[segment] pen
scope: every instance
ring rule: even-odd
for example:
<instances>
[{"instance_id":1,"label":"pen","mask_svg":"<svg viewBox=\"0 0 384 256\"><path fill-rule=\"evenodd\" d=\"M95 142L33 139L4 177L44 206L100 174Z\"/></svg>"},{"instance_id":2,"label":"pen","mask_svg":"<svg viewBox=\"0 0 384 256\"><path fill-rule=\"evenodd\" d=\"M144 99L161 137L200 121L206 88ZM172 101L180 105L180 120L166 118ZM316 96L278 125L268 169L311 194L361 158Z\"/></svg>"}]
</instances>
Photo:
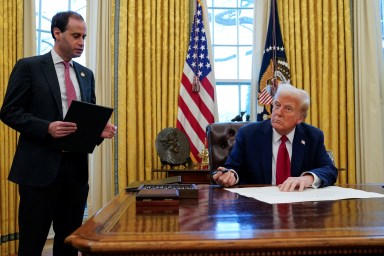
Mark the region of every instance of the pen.
<instances>
[{"instance_id":1,"label":"pen","mask_svg":"<svg viewBox=\"0 0 384 256\"><path fill-rule=\"evenodd\" d=\"M225 173L229 171L229 169L225 169L223 170L217 170L213 171L212 176L213 176L219 172Z\"/></svg>"}]
</instances>

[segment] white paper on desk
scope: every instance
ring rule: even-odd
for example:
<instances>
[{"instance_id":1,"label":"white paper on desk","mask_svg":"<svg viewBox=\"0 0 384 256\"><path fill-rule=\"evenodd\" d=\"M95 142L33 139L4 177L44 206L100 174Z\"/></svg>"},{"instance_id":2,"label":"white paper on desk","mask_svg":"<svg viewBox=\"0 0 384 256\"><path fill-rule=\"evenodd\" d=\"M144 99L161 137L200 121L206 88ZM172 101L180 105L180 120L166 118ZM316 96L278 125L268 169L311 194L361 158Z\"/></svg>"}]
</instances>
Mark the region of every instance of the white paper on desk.
<instances>
[{"instance_id":1,"label":"white paper on desk","mask_svg":"<svg viewBox=\"0 0 384 256\"><path fill-rule=\"evenodd\" d=\"M269 186L265 187L257 187L235 188L226 188L226 190L248 197L254 198L261 201L271 204L284 203L302 202L313 201L318 201L337 200L355 198L371 198L384 197L384 194L382 194L349 188L344 188L336 186L330 186L322 188L316 189L306 189L301 192L285 192L279 191L278 186Z\"/></svg>"}]
</instances>

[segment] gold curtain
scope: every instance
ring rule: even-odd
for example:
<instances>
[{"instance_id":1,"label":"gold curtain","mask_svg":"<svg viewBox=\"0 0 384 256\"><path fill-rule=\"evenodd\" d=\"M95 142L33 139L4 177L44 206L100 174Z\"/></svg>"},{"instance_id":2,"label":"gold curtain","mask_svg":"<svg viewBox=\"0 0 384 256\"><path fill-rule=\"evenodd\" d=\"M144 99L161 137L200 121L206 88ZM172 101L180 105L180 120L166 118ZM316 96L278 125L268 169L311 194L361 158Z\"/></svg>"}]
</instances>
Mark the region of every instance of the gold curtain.
<instances>
[{"instance_id":1,"label":"gold curtain","mask_svg":"<svg viewBox=\"0 0 384 256\"><path fill-rule=\"evenodd\" d=\"M313 124L324 131L326 148L333 151L337 167L347 169L340 172L338 183L356 183L355 161L354 108L353 61L351 13L350 0L341 0L337 1L329 0L278 0L279 16L286 53L291 72L291 83L296 86L309 92L311 99L311 108L306 122Z\"/></svg>"},{"instance_id":2,"label":"gold curtain","mask_svg":"<svg viewBox=\"0 0 384 256\"><path fill-rule=\"evenodd\" d=\"M17 249L18 225L17 220L18 198L17 186L7 180L8 174L13 158L17 142L17 135L15 131L7 127L4 123L0 122L0 212L0 255L16 254ZM17 60L22 57L23 53L23 0L3 0L0 6L0 84L0 106L2 105L10 74L13 67Z\"/></svg>"},{"instance_id":3,"label":"gold curtain","mask_svg":"<svg viewBox=\"0 0 384 256\"><path fill-rule=\"evenodd\" d=\"M118 114L117 122L118 133L114 143L118 143L116 155L118 166L118 189L120 193L129 183L138 180L147 180L152 178L152 169L160 166L155 147L155 140L157 135L163 128L176 126L177 104L181 76L188 44L189 32L189 0L159 0L149 1L121 0L118 7L113 1L112 12L112 21L119 21L119 26L112 29L113 47L113 82L118 85L115 93L115 110Z\"/></svg>"}]
</instances>

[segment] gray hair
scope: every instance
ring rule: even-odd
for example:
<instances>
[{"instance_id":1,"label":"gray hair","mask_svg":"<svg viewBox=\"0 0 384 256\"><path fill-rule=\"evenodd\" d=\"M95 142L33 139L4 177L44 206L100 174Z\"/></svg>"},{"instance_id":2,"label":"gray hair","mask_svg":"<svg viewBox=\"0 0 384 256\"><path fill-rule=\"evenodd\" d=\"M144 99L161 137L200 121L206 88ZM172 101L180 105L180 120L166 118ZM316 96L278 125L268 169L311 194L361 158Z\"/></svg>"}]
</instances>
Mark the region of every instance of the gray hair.
<instances>
[{"instance_id":1,"label":"gray hair","mask_svg":"<svg viewBox=\"0 0 384 256\"><path fill-rule=\"evenodd\" d=\"M309 95L305 90L299 89L295 87L290 84L279 84L275 95L274 96L274 100L276 100L280 95L285 96L291 96L299 100L300 109L302 113L304 120L307 116L307 115L310 103L310 99Z\"/></svg>"}]
</instances>

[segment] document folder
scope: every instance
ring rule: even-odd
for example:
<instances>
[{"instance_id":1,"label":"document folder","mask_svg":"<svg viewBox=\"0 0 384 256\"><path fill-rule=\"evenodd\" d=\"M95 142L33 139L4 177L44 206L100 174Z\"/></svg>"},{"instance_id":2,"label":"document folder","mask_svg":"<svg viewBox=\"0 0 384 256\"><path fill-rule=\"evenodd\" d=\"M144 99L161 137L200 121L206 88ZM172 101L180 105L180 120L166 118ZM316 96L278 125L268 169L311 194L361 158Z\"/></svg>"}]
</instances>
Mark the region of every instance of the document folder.
<instances>
[{"instance_id":1,"label":"document folder","mask_svg":"<svg viewBox=\"0 0 384 256\"><path fill-rule=\"evenodd\" d=\"M57 139L57 140L54 146L59 149L71 152L77 152L92 153L95 147L101 140L100 136L112 114L113 109L108 107L98 105L79 101L72 101L72 102L64 119L67 122L73 122L77 124L77 128L76 132L64 137Z\"/></svg>"}]
</instances>

